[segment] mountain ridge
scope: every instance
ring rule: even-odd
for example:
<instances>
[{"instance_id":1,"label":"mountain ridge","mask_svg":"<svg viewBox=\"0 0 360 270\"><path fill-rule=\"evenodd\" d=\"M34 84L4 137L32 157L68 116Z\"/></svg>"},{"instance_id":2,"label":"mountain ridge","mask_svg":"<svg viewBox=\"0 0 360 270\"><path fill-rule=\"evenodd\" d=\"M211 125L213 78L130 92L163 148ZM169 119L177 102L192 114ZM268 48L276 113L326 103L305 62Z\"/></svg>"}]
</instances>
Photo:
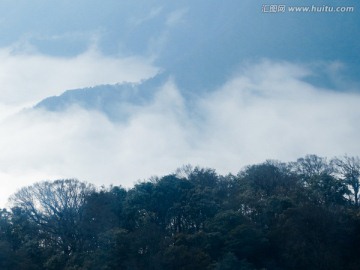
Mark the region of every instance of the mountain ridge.
<instances>
[{"instance_id":1,"label":"mountain ridge","mask_svg":"<svg viewBox=\"0 0 360 270\"><path fill-rule=\"evenodd\" d=\"M128 115L127 109L131 106L142 106L152 101L157 91L155 91L164 84L168 78L166 74L159 74L151 78L143 80L138 83L131 83L127 82L114 84L106 84L89 87L67 90L60 95L47 97L36 104L32 109L44 109L53 112L61 112L75 105L87 110L97 110L103 112L110 120L120 120Z\"/></svg>"}]
</instances>

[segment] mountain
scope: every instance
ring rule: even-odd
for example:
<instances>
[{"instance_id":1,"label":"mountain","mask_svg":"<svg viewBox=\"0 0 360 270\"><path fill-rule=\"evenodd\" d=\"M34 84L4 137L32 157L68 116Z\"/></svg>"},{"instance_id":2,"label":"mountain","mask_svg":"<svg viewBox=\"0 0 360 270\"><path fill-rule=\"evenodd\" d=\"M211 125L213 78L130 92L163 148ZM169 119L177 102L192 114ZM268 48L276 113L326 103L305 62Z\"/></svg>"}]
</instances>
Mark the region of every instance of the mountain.
<instances>
[{"instance_id":1,"label":"mountain","mask_svg":"<svg viewBox=\"0 0 360 270\"><path fill-rule=\"evenodd\" d=\"M44 99L35 105L33 109L43 109L54 112L61 112L73 106L80 107L87 110L96 110L102 112L111 120L116 121L121 120L127 117L132 107L137 106L143 106L152 101L157 89L165 83L168 77L165 72L156 76L155 77L136 83L120 83L112 85L111 84L101 85L87 88L68 90L58 96L52 96Z\"/></svg>"}]
</instances>

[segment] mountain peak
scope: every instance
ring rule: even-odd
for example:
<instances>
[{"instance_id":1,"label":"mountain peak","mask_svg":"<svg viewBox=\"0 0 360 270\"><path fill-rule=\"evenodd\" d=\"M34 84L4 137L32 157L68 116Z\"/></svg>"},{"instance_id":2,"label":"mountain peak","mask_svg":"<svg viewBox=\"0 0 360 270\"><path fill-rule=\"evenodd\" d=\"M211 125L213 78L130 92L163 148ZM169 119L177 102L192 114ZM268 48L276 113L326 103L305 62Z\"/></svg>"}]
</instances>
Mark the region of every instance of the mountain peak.
<instances>
[{"instance_id":1,"label":"mountain peak","mask_svg":"<svg viewBox=\"0 0 360 270\"><path fill-rule=\"evenodd\" d=\"M154 77L137 83L123 83L99 85L91 87L85 88L68 90L58 96L52 96L44 99L35 105L33 109L41 109L54 112L61 112L75 106L88 110L97 110L102 112L112 120L118 120L128 114L126 112L130 106L141 106L148 103L152 100L157 89L163 85L168 78L163 74L159 74Z\"/></svg>"}]
</instances>

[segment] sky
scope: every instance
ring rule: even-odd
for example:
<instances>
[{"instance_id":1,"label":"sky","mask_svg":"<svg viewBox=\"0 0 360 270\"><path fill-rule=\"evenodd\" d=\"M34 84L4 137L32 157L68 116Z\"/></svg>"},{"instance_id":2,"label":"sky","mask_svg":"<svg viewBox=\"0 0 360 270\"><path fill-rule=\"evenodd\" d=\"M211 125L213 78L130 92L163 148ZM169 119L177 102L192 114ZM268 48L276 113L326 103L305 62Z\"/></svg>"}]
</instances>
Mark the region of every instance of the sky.
<instances>
[{"instance_id":1,"label":"sky","mask_svg":"<svg viewBox=\"0 0 360 270\"><path fill-rule=\"evenodd\" d=\"M286 12L268 12L271 5L280 4L253 0L197 1L129 1L90 1L0 0L0 205L6 205L7 198L19 188L39 181L63 178L77 178L100 186L113 184L130 187L137 181L174 172L179 167L188 164L214 168L221 174L236 173L245 166L271 159L292 161L307 154L315 154L329 158L346 154L358 156L360 152L359 134L360 106L360 2L349 0L282 1ZM102 111L88 110L76 105L58 113L31 108L46 97L61 95L65 90L128 82L140 83L159 74L166 74L167 79L154 90L153 98L141 106L128 106L129 117L123 121L112 121ZM342 7L354 8L353 12L289 12L291 6Z\"/></svg>"}]
</instances>

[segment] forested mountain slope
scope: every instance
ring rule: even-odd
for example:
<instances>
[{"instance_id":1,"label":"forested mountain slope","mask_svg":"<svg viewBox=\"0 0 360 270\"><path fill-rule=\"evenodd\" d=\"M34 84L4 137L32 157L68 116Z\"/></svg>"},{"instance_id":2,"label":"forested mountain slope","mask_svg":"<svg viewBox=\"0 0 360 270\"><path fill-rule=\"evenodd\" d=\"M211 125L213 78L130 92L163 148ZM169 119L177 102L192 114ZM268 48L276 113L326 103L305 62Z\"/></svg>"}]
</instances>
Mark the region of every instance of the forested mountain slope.
<instances>
[{"instance_id":1,"label":"forested mountain slope","mask_svg":"<svg viewBox=\"0 0 360 270\"><path fill-rule=\"evenodd\" d=\"M118 186L97 189L93 186L73 179L42 182L23 188L11 197L11 210L1 210L0 229L0 269L246 269L358 269L360 245L358 237L360 228L359 202L360 158L347 156L330 160L313 155L309 155L290 163L270 161L246 167L236 175L219 175L212 169L185 166L173 173L160 178L154 177L144 182L140 182L128 190Z\"/></svg>"}]
</instances>

